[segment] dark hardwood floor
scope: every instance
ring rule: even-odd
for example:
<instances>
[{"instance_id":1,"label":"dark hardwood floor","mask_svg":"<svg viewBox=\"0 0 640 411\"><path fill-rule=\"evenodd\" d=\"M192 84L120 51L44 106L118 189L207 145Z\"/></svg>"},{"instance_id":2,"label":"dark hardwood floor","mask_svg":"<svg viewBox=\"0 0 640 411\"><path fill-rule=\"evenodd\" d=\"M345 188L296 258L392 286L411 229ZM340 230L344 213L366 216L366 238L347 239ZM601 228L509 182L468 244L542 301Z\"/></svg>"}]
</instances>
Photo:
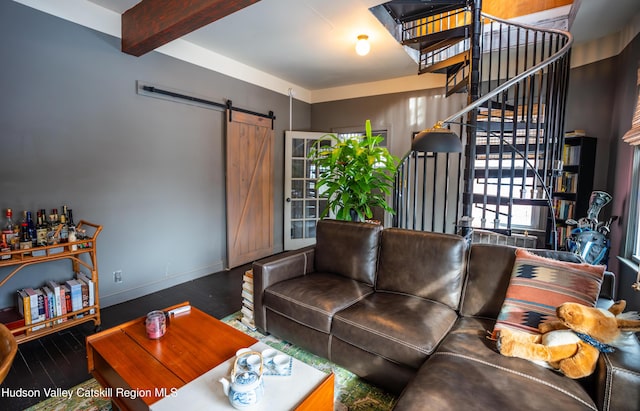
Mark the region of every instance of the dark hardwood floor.
<instances>
[{"instance_id":1,"label":"dark hardwood floor","mask_svg":"<svg viewBox=\"0 0 640 411\"><path fill-rule=\"evenodd\" d=\"M95 332L93 323L86 323L21 345L8 375L4 382L0 387L0 410L21 410L45 400L43 391L44 387L68 389L91 378L87 370L85 337ZM219 319L240 310L241 304L242 275L249 266L244 266L228 271L220 272L123 303L101 309L102 330L145 315L150 311L167 307L188 300L191 305ZM18 390L23 389L38 389L41 397L19 397L2 395L2 389Z\"/></svg>"}]
</instances>

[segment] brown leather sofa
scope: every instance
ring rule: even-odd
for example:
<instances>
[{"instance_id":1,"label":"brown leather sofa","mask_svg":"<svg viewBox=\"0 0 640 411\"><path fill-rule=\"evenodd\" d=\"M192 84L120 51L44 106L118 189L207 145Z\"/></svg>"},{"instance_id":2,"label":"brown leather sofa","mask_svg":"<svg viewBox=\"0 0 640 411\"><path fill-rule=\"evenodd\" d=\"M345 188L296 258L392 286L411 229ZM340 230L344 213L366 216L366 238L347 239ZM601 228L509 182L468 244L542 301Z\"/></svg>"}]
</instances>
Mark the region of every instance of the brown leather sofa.
<instances>
[{"instance_id":1,"label":"brown leather sofa","mask_svg":"<svg viewBox=\"0 0 640 411\"><path fill-rule=\"evenodd\" d=\"M526 410L557 409L638 410L640 405L640 344L634 335L630 336L627 349L601 355L596 374L582 380L573 380L525 360L501 356L486 335L492 329L503 302L515 257L515 248L503 245L475 244L469 247L461 236L388 228L370 224L323 220L317 224L317 242L315 246L280 254L254 263L254 319L258 328L304 348L350 370L365 379L399 396L395 410L484 410L491 409ZM571 260L574 255L544 250L535 251L546 256ZM608 276L600 296L612 298L612 282Z\"/></svg>"}]
</instances>

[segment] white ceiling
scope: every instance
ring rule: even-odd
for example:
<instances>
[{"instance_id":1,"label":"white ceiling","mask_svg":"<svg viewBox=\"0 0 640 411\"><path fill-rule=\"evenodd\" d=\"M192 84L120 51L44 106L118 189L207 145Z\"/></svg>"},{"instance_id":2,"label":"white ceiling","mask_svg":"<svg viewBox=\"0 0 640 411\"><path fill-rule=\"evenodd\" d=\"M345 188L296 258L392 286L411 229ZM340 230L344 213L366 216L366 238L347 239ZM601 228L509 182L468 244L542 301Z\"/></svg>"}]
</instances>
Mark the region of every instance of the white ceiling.
<instances>
[{"instance_id":1,"label":"white ceiling","mask_svg":"<svg viewBox=\"0 0 640 411\"><path fill-rule=\"evenodd\" d=\"M183 39L286 81L314 90L384 80L417 74L417 65L371 13L368 8L384 2L379 0L263 0L187 35ZM577 43L593 40L619 31L640 12L640 0L580 0L580 7L571 30ZM91 2L120 14L137 4L139 0L82 0ZM365 57L357 56L354 51L355 40L358 34L369 34L371 52Z\"/></svg>"}]
</instances>

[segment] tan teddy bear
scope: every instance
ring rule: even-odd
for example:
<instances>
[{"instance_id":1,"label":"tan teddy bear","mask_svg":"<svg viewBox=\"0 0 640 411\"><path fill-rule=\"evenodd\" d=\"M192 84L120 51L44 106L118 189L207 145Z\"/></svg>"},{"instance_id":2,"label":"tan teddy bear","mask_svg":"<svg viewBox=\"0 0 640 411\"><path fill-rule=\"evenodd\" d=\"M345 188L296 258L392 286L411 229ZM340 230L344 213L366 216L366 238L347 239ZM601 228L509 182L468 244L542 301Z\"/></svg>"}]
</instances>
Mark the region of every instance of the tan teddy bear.
<instances>
[{"instance_id":1,"label":"tan teddy bear","mask_svg":"<svg viewBox=\"0 0 640 411\"><path fill-rule=\"evenodd\" d=\"M623 300L616 303L607 310L582 305L575 303L565 303L557 308L556 313L559 321L544 323L539 324L540 335L534 335L505 328L501 329L497 342L498 350L502 355L530 360L560 371L570 378L581 378L589 375L594 372L600 352L612 352L617 343L621 341L624 331L640 331L640 320L636 312L622 314L627 302Z\"/></svg>"}]
</instances>

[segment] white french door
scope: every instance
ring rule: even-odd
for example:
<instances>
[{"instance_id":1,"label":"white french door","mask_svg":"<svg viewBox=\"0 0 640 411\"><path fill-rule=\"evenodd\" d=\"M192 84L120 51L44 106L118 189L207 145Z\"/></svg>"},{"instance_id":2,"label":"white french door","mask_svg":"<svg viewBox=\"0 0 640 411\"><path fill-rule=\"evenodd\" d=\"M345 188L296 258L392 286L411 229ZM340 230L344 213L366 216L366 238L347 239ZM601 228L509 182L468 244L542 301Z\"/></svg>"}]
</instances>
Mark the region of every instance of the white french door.
<instances>
[{"instance_id":1,"label":"white french door","mask_svg":"<svg viewBox=\"0 0 640 411\"><path fill-rule=\"evenodd\" d=\"M284 193L285 197L284 212L284 250L292 250L315 244L315 232L316 224L327 204L326 199L321 198L316 188L317 172L315 166L308 158L309 151L313 145L327 133L285 131L285 172ZM319 144L330 145L332 140L328 139Z\"/></svg>"}]
</instances>

